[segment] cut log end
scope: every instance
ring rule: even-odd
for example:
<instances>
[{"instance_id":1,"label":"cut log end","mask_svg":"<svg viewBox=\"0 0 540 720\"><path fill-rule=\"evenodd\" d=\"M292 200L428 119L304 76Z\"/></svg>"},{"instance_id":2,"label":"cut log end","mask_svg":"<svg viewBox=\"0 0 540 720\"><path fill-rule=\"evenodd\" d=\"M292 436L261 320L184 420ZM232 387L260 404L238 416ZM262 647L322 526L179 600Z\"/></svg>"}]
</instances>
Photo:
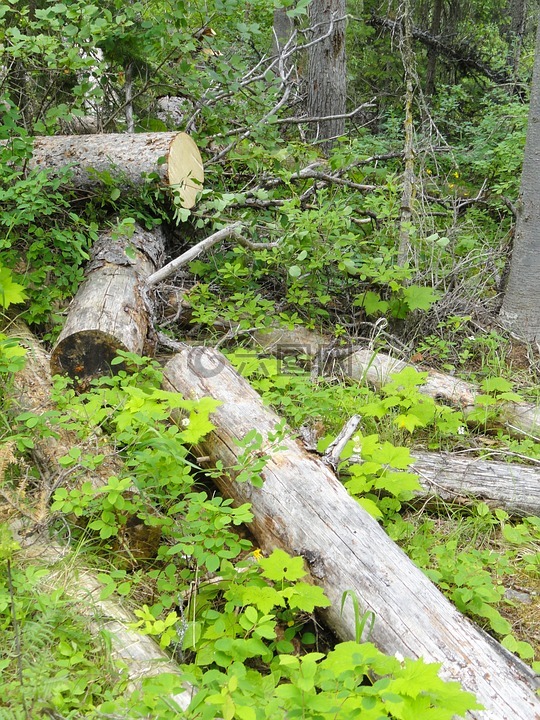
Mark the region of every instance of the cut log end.
<instances>
[{"instance_id":1,"label":"cut log end","mask_svg":"<svg viewBox=\"0 0 540 720\"><path fill-rule=\"evenodd\" d=\"M51 374L67 375L72 378L83 378L87 381L100 376L111 374L111 363L118 350L129 350L113 336L98 330L86 330L67 336L57 344L51 356ZM116 365L115 370L121 369L121 366Z\"/></svg>"},{"instance_id":2,"label":"cut log end","mask_svg":"<svg viewBox=\"0 0 540 720\"><path fill-rule=\"evenodd\" d=\"M201 155L195 143L190 136L185 133L180 133L174 137L169 150L168 163L168 181L173 190L179 194L181 207L189 209L195 204L197 194L201 191L204 180L204 170Z\"/></svg>"}]
</instances>

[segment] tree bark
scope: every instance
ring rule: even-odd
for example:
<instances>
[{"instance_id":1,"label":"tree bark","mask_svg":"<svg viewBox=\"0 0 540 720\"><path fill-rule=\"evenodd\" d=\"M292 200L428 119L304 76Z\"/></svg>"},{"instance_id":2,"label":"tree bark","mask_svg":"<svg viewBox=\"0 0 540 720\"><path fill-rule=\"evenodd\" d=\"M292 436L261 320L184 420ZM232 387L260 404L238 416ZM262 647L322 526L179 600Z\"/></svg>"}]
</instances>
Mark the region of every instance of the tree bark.
<instances>
[{"instance_id":1,"label":"tree bark","mask_svg":"<svg viewBox=\"0 0 540 720\"><path fill-rule=\"evenodd\" d=\"M308 89L307 114L313 117L324 117L344 114L346 110L346 73L345 26L346 4L345 0L312 0L309 7L309 15L310 25L313 29L313 35L309 41L313 43L308 49ZM345 133L345 118L336 118L322 121L316 125L315 140L325 140L322 147L328 151L331 147L334 139ZM328 34L331 29L329 36L314 43L314 41Z\"/></svg>"},{"instance_id":2,"label":"tree bark","mask_svg":"<svg viewBox=\"0 0 540 720\"><path fill-rule=\"evenodd\" d=\"M540 469L523 465L483 460L475 457L453 453L437 453L412 450L414 461L409 470L419 475L419 481L424 490L416 494L421 498L430 496L454 503L469 505L484 501L490 506L504 509L512 514L523 515L540 515Z\"/></svg>"},{"instance_id":3,"label":"tree bark","mask_svg":"<svg viewBox=\"0 0 540 720\"><path fill-rule=\"evenodd\" d=\"M540 164L540 20L537 35L528 124L517 216L515 235L508 281L500 314L501 321L516 335L528 341L540 342L540 206L538 199L540 192L540 175L538 171Z\"/></svg>"},{"instance_id":4,"label":"tree bark","mask_svg":"<svg viewBox=\"0 0 540 720\"><path fill-rule=\"evenodd\" d=\"M433 95L435 88L435 77L438 52L436 46L428 46L426 75L425 86L425 93L427 97ZM431 36L438 37L441 29L441 21L443 5L443 0L434 0L430 29Z\"/></svg>"},{"instance_id":5,"label":"tree bark","mask_svg":"<svg viewBox=\"0 0 540 720\"><path fill-rule=\"evenodd\" d=\"M86 189L94 187L99 181L98 173L109 173L116 177L121 185L142 183L147 175L157 172L161 182L180 196L182 207L189 208L193 206L204 181L204 174L201 156L195 143L187 134L172 132L162 133L147 133L108 134L38 137L34 138L34 152L30 167L58 169L71 165L73 173L72 181L77 188Z\"/></svg>"},{"instance_id":6,"label":"tree bark","mask_svg":"<svg viewBox=\"0 0 540 720\"><path fill-rule=\"evenodd\" d=\"M216 427L198 449L214 465L219 459L232 475L224 473L217 482L221 490L239 503L251 502L254 518L251 529L264 551L270 551L277 546L306 559L314 581L323 587L333 606L324 614L331 626L342 639L355 639L355 614L349 602L340 610L344 591L356 593L362 611L372 611L376 617L371 638L385 653L424 658L427 662L442 662L441 677L459 681L485 705L487 711L470 714L479 720L528 720L540 717L540 702L534 694L534 675L531 670L466 620L389 538L375 520L361 508L322 461L307 454L288 433L274 450L269 435L275 432L280 418L264 407L258 395L232 368L222 355L211 349L189 348L176 355L165 367L165 388L193 398L212 396L223 402L212 418ZM236 443L254 428L262 435L262 446L255 451L256 458L268 453L269 457L261 474L265 484L260 488L234 481L232 469L243 451Z\"/></svg>"},{"instance_id":7,"label":"tree bark","mask_svg":"<svg viewBox=\"0 0 540 720\"><path fill-rule=\"evenodd\" d=\"M111 362L118 350L142 353L146 338L149 323L147 302L145 298L145 281L160 265L164 250L164 237L161 229L157 228L150 232L137 227L133 236L114 238L110 232L102 236L91 252L91 261L88 266L85 280L71 304L66 322L51 355L51 370L53 374L66 374L73 378L78 377L84 382L103 374L110 374Z\"/></svg>"},{"instance_id":8,"label":"tree bark","mask_svg":"<svg viewBox=\"0 0 540 720\"><path fill-rule=\"evenodd\" d=\"M410 240L414 206L415 202L414 139L413 100L414 100L413 83L416 74L415 65L415 59L412 46L412 25L411 12L409 0L405 0L402 4L402 11L400 39L402 62L404 70L405 88L404 147L404 169L400 213L398 254L397 262L400 267L405 265L411 252L411 245Z\"/></svg>"},{"instance_id":9,"label":"tree bark","mask_svg":"<svg viewBox=\"0 0 540 720\"><path fill-rule=\"evenodd\" d=\"M359 381L365 381L377 388L388 382L392 374L397 373L408 367L420 370L413 365L391 357L383 353L376 353L367 349L357 351L340 361L340 368L347 377ZM429 369L427 379L423 385L418 386L419 392L429 396L438 401L449 404L462 410L466 421L476 407L478 391L472 383ZM538 434L540 430L540 407L526 403L502 402L497 407L497 417L493 420L487 417L488 426L504 426L512 434ZM470 422L475 425L479 424L478 420L471 419Z\"/></svg>"}]
</instances>

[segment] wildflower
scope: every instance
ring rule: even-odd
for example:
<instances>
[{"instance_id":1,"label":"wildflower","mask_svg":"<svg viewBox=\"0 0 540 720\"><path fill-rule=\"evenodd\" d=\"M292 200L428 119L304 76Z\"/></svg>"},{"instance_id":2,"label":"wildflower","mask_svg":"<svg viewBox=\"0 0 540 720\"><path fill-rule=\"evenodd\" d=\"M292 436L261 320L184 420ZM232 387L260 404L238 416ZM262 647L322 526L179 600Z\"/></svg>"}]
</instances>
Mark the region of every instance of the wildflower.
<instances>
[{"instance_id":1,"label":"wildflower","mask_svg":"<svg viewBox=\"0 0 540 720\"><path fill-rule=\"evenodd\" d=\"M457 180L460 177L459 172L457 172L457 171L453 173L453 175Z\"/></svg>"},{"instance_id":2,"label":"wildflower","mask_svg":"<svg viewBox=\"0 0 540 720\"><path fill-rule=\"evenodd\" d=\"M463 426L459 426L457 429L457 433L460 435L464 435L466 431L466 428Z\"/></svg>"},{"instance_id":3,"label":"wildflower","mask_svg":"<svg viewBox=\"0 0 540 720\"><path fill-rule=\"evenodd\" d=\"M188 427L190 424L190 420L189 418L186 418L182 419L181 423L183 427Z\"/></svg>"},{"instance_id":4,"label":"wildflower","mask_svg":"<svg viewBox=\"0 0 540 720\"><path fill-rule=\"evenodd\" d=\"M259 548L257 548L252 551L252 555L254 559L258 561L261 559L262 555L262 550Z\"/></svg>"}]
</instances>

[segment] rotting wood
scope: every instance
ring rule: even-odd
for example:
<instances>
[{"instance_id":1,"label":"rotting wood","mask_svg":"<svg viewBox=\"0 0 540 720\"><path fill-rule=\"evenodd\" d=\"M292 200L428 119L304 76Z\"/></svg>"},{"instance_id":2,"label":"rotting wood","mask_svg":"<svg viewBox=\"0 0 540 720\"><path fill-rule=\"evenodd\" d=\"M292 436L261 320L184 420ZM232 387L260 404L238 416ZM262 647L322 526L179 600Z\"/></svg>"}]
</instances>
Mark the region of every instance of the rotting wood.
<instances>
[{"instance_id":1,"label":"rotting wood","mask_svg":"<svg viewBox=\"0 0 540 720\"><path fill-rule=\"evenodd\" d=\"M144 133L47 136L34 138L34 151L29 166L56 170L69 165L72 169L72 181L77 188L86 189L94 187L99 181L99 173L106 173L113 176L122 184L141 184L149 174L157 173L162 184L169 186L179 197L180 205L185 208L192 207L204 181L203 163L198 148L190 136L185 133L169 132Z\"/></svg>"},{"instance_id":2,"label":"rotting wood","mask_svg":"<svg viewBox=\"0 0 540 720\"><path fill-rule=\"evenodd\" d=\"M51 355L51 369L53 374L66 374L85 382L94 377L110 373L111 362L119 349L139 354L143 352L149 325L149 315L146 296L146 280L160 266L164 252L164 234L159 227L149 232L137 226L132 237L114 237L111 231L102 235L91 251L91 260L86 269L86 276L70 306L66 322Z\"/></svg>"},{"instance_id":3,"label":"rotting wood","mask_svg":"<svg viewBox=\"0 0 540 720\"><path fill-rule=\"evenodd\" d=\"M270 456L261 475L264 481L263 488L255 488L249 483L237 483L226 472L216 481L222 492L238 503L251 502L254 518L251 529L262 549L269 552L276 547L304 557L315 582L323 587L332 605L324 614L330 626L343 639L355 639L356 622L351 602L340 611L343 593L349 590L356 595L362 612L371 611L376 616L371 638L385 653L424 658L428 662L442 662L441 677L459 681L486 706L485 712L470 713L477 720L540 720L540 700L535 696L536 684L534 673L524 664L482 633L455 608L388 537L378 523L351 498L335 476L320 459L307 454L289 434L280 443L280 451L270 450ZM192 398L210 396L223 401L212 417L216 427L197 450L213 464L220 460L226 468L233 468L241 451L236 443L255 427L264 439L258 453L265 453L271 446L268 437L280 422L279 417L263 406L260 397L235 371L221 354L211 349L186 348L165 365L164 387Z\"/></svg>"}]
</instances>

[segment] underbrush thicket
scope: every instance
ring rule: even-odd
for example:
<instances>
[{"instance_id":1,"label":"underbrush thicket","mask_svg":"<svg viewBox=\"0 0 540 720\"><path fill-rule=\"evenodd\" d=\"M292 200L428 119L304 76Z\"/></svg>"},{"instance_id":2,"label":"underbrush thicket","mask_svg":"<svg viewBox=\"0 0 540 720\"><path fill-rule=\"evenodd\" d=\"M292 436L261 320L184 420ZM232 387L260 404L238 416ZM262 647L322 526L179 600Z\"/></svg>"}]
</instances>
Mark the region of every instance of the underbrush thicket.
<instances>
[{"instance_id":1,"label":"underbrush thicket","mask_svg":"<svg viewBox=\"0 0 540 720\"><path fill-rule=\"evenodd\" d=\"M11 323L20 317L49 347L57 337L66 308L82 279L89 250L103 227L164 223L171 232L170 255L231 222L241 220L246 239L269 246L252 248L229 240L191 263L188 274L159 289L158 323L172 337L222 344L234 365L294 429L310 428L322 453L353 413L362 415L362 424L343 452L339 472L350 493L463 612L536 668L540 645L533 599L540 590L540 519L516 517L478 501L459 507L439 501L428 507L413 502L419 479L410 468L415 449L460 450L538 465L539 438L486 429L504 401L538 400L538 366L489 320L498 306L514 223L510 204L517 196L527 105L497 87L481 93L467 76L440 86L431 103L431 119L419 114L416 142L416 210L407 228L412 250L407 265L397 264L402 184L403 111L391 92L376 118L336 142L328 158L291 125L272 112L284 88L261 59L271 40L272 12L263 1L211 3L223 22L218 37L194 32L206 27L207 17L181 3L108 3L106 9L75 0L29 9L22 3L0 4L6 41L1 50L10 68L1 86L3 118L0 128L0 302L5 326L0 338L2 404L0 446L0 718L26 719L43 714L66 718L146 717L173 718L181 714L172 698L186 679L199 690L184 718L258 720L277 717L448 720L476 707L474 699L420 660L385 656L369 642L370 616L358 605L357 641L338 643L319 625L315 611L329 604L322 591L308 582L303 561L278 551L264 558L249 536L250 506L235 507L212 488L212 473L232 472L257 485L266 459L257 432L245 439L237 468L200 468L195 447L212 430L213 399L192 402L162 390L160 364L126 354L117 375L97 380L82 394L62 377L53 382L54 411L21 413L14 398L13 376L24 364L25 347L9 335ZM108 130L121 130L126 65L134 67L136 130L164 130L175 124L156 111L159 97L178 94L185 100L184 119L206 157L206 186L192 212L175 206L150 176L142 189L121 192L113 176L104 176L89 197L69 189L70 171L52 176L45 168L28 170L33 135L70 131L90 113ZM251 342L252 333L277 326L323 331L336 351L362 343L477 382L481 389L476 410L469 417L418 392L422 373L405 369L377 391L336 374L323 376L300 349L293 358L259 357ZM63 548L65 573L89 568L103 585L101 598L119 598L134 611L134 628L153 637L179 664L182 674L149 678L132 693L125 669L111 660L111 637L93 635L73 599L51 576L51 571L24 548L24 531L38 527ZM396 56L360 22L351 41L351 94L364 97L373 80L369 54L388 58L381 86L396 87ZM76 439L53 474L33 461L35 446L68 432ZM97 486L89 478L113 455L120 470ZM301 19L308 3L300 2L290 12ZM182 294L183 312L171 302ZM19 71L27 78L15 92Z\"/></svg>"}]
</instances>

